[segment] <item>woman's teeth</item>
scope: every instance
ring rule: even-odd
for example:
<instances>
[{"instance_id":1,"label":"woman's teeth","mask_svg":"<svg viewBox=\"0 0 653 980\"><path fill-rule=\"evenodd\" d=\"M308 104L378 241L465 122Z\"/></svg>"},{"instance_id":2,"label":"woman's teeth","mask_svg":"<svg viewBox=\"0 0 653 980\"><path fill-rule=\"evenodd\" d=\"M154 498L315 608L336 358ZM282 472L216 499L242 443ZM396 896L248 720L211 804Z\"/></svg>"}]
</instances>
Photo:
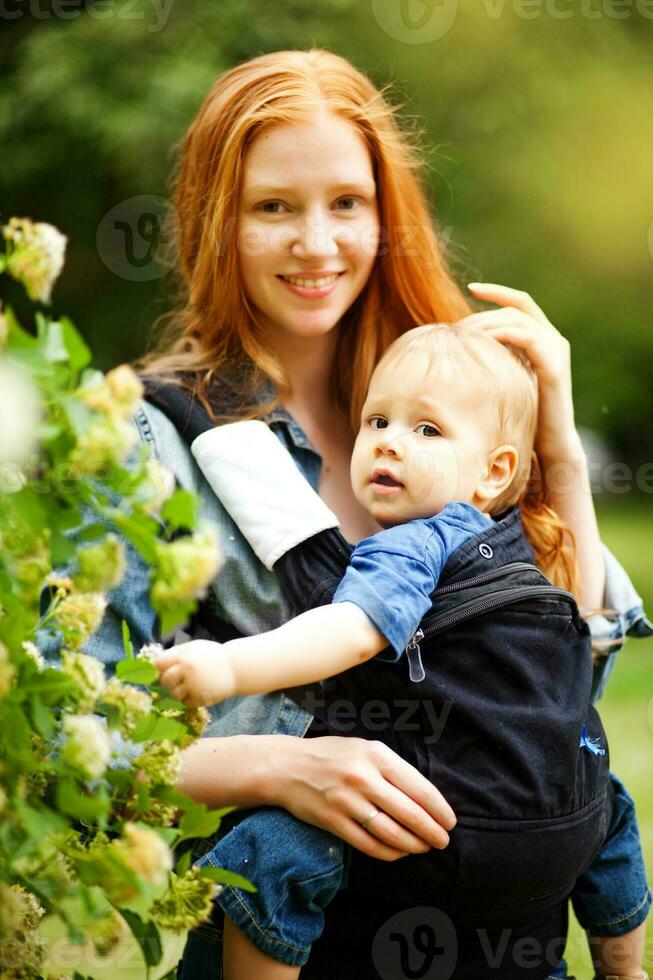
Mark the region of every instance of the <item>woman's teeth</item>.
<instances>
[{"instance_id":1,"label":"woman's teeth","mask_svg":"<svg viewBox=\"0 0 653 980\"><path fill-rule=\"evenodd\" d=\"M339 274L334 274L323 278L315 279L307 279L296 277L286 276L282 276L282 278L294 285L309 288L319 288L330 284L336 280L339 276Z\"/></svg>"}]
</instances>

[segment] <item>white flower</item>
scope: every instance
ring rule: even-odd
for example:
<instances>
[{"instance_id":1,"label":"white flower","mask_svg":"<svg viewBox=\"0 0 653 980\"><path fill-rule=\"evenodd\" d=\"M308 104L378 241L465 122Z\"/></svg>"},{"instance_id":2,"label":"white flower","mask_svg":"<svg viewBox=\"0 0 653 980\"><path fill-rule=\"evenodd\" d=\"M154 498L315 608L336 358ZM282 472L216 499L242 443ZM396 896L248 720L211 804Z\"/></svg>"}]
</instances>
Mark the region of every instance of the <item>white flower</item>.
<instances>
[{"instance_id":1,"label":"white flower","mask_svg":"<svg viewBox=\"0 0 653 980\"><path fill-rule=\"evenodd\" d=\"M111 755L111 749L110 740L105 726L100 719L92 715L69 715L64 719L63 728L64 732L67 737L62 752L62 757L69 765L78 770L89 779L98 779L104 772L109 762Z\"/></svg>"},{"instance_id":2,"label":"white flower","mask_svg":"<svg viewBox=\"0 0 653 980\"><path fill-rule=\"evenodd\" d=\"M64 643L75 650L81 648L89 637L96 631L102 620L107 604L106 598L100 593L78 593L72 592L63 598L56 611L56 618L60 629L63 635Z\"/></svg>"},{"instance_id":3,"label":"white flower","mask_svg":"<svg viewBox=\"0 0 653 980\"><path fill-rule=\"evenodd\" d=\"M173 862L169 847L157 833L133 823L128 822L124 824L122 840L116 841L115 845L126 865L147 883L153 886L160 886L166 882L168 873L172 870Z\"/></svg>"},{"instance_id":4,"label":"white flower","mask_svg":"<svg viewBox=\"0 0 653 980\"><path fill-rule=\"evenodd\" d=\"M16 668L11 662L8 648L0 640L0 698L8 693L12 686L16 673Z\"/></svg>"},{"instance_id":5,"label":"white flower","mask_svg":"<svg viewBox=\"0 0 653 980\"><path fill-rule=\"evenodd\" d=\"M42 670L45 666L45 661L38 647L32 641L23 641L22 646L24 651L35 663L39 670Z\"/></svg>"},{"instance_id":6,"label":"white flower","mask_svg":"<svg viewBox=\"0 0 653 980\"><path fill-rule=\"evenodd\" d=\"M3 234L9 245L7 271L17 280L23 283L31 300L49 304L53 286L63 267L67 239L51 224L40 222L34 223L28 219L11 218L9 224L3 227Z\"/></svg>"},{"instance_id":7,"label":"white flower","mask_svg":"<svg viewBox=\"0 0 653 980\"><path fill-rule=\"evenodd\" d=\"M103 694L106 684L104 665L96 658L85 654L64 649L61 656L61 665L64 672L73 679L80 694L79 708L86 711L93 708L98 697Z\"/></svg>"},{"instance_id":8,"label":"white flower","mask_svg":"<svg viewBox=\"0 0 653 980\"><path fill-rule=\"evenodd\" d=\"M147 503L147 508L148 512L158 511L174 492L176 483L174 474L166 467L154 458L149 458L146 464L147 473L154 492L154 494Z\"/></svg>"},{"instance_id":9,"label":"white flower","mask_svg":"<svg viewBox=\"0 0 653 980\"><path fill-rule=\"evenodd\" d=\"M40 414L39 396L33 383L24 369L7 358L0 358L0 464L19 464L26 460L34 450L38 441Z\"/></svg>"},{"instance_id":10,"label":"white flower","mask_svg":"<svg viewBox=\"0 0 653 980\"><path fill-rule=\"evenodd\" d=\"M206 527L200 531L168 543L159 543L157 547L159 562L151 592L151 597L158 608L168 608L190 600L202 597L218 572L222 562L216 536L212 528Z\"/></svg>"},{"instance_id":11,"label":"white flower","mask_svg":"<svg viewBox=\"0 0 653 980\"><path fill-rule=\"evenodd\" d=\"M163 646L159 643L148 643L141 647L137 655L138 658L154 663L159 656L164 652Z\"/></svg>"}]
</instances>

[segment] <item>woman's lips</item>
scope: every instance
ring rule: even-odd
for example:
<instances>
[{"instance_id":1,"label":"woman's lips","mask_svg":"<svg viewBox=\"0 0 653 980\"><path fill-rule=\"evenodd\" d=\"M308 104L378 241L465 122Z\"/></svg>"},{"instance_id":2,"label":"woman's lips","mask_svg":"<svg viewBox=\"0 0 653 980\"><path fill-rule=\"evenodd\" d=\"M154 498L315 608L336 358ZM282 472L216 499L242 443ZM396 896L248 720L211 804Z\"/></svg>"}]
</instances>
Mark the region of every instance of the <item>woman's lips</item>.
<instances>
[{"instance_id":1,"label":"woman's lips","mask_svg":"<svg viewBox=\"0 0 653 980\"><path fill-rule=\"evenodd\" d=\"M337 286L344 273L342 271L333 282L324 286L316 287L311 287L301 286L290 282L282 276L277 277L281 283L296 295L309 299L321 299L331 294Z\"/></svg>"}]
</instances>

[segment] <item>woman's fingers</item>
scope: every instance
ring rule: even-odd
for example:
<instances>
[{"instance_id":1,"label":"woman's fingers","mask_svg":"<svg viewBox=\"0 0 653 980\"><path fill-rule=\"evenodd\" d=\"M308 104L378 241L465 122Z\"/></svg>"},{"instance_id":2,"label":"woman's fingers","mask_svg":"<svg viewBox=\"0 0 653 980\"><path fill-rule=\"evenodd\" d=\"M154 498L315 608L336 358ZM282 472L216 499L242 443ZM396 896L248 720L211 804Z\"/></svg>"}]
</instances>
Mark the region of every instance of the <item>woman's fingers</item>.
<instances>
[{"instance_id":1,"label":"woman's fingers","mask_svg":"<svg viewBox=\"0 0 653 980\"><path fill-rule=\"evenodd\" d=\"M468 288L475 296L488 302L492 302L502 307L511 306L543 321L548 322L546 315L529 294L523 291L495 283L469 283Z\"/></svg>"},{"instance_id":2,"label":"woman's fingers","mask_svg":"<svg viewBox=\"0 0 653 980\"><path fill-rule=\"evenodd\" d=\"M381 743L372 743L379 746L381 768L381 772L385 780L394 787L405 799L405 804L410 810L409 818L412 822L416 817L423 826L433 826L433 820L441 829L452 830L456 823L455 813L438 789L416 769ZM420 810L414 810L409 806L411 800ZM429 834L426 840L432 839Z\"/></svg>"},{"instance_id":3,"label":"woman's fingers","mask_svg":"<svg viewBox=\"0 0 653 980\"><path fill-rule=\"evenodd\" d=\"M423 844L442 849L449 843L449 836L444 824L451 830L455 824L455 815L436 789L437 800L429 799L430 794L424 793L424 801L432 807L432 813L386 780L381 789L380 795L373 801L384 817L376 817L369 828L376 836L381 836L386 842L412 853L418 853L426 849Z\"/></svg>"}]
</instances>

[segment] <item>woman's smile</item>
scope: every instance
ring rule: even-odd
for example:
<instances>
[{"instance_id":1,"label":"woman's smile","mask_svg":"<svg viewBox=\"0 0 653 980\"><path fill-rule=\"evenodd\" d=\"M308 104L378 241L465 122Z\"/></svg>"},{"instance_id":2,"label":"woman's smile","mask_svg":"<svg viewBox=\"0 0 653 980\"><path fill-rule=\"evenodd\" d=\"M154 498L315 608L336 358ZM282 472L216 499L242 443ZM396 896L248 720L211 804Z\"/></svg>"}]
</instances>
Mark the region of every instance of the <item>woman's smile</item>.
<instances>
[{"instance_id":1,"label":"woman's smile","mask_svg":"<svg viewBox=\"0 0 653 980\"><path fill-rule=\"evenodd\" d=\"M281 275L277 277L283 285L296 295L308 299L322 299L332 293L341 277L345 275L344 271L331 274L324 274L315 277L306 275L298 276L287 276Z\"/></svg>"}]
</instances>

